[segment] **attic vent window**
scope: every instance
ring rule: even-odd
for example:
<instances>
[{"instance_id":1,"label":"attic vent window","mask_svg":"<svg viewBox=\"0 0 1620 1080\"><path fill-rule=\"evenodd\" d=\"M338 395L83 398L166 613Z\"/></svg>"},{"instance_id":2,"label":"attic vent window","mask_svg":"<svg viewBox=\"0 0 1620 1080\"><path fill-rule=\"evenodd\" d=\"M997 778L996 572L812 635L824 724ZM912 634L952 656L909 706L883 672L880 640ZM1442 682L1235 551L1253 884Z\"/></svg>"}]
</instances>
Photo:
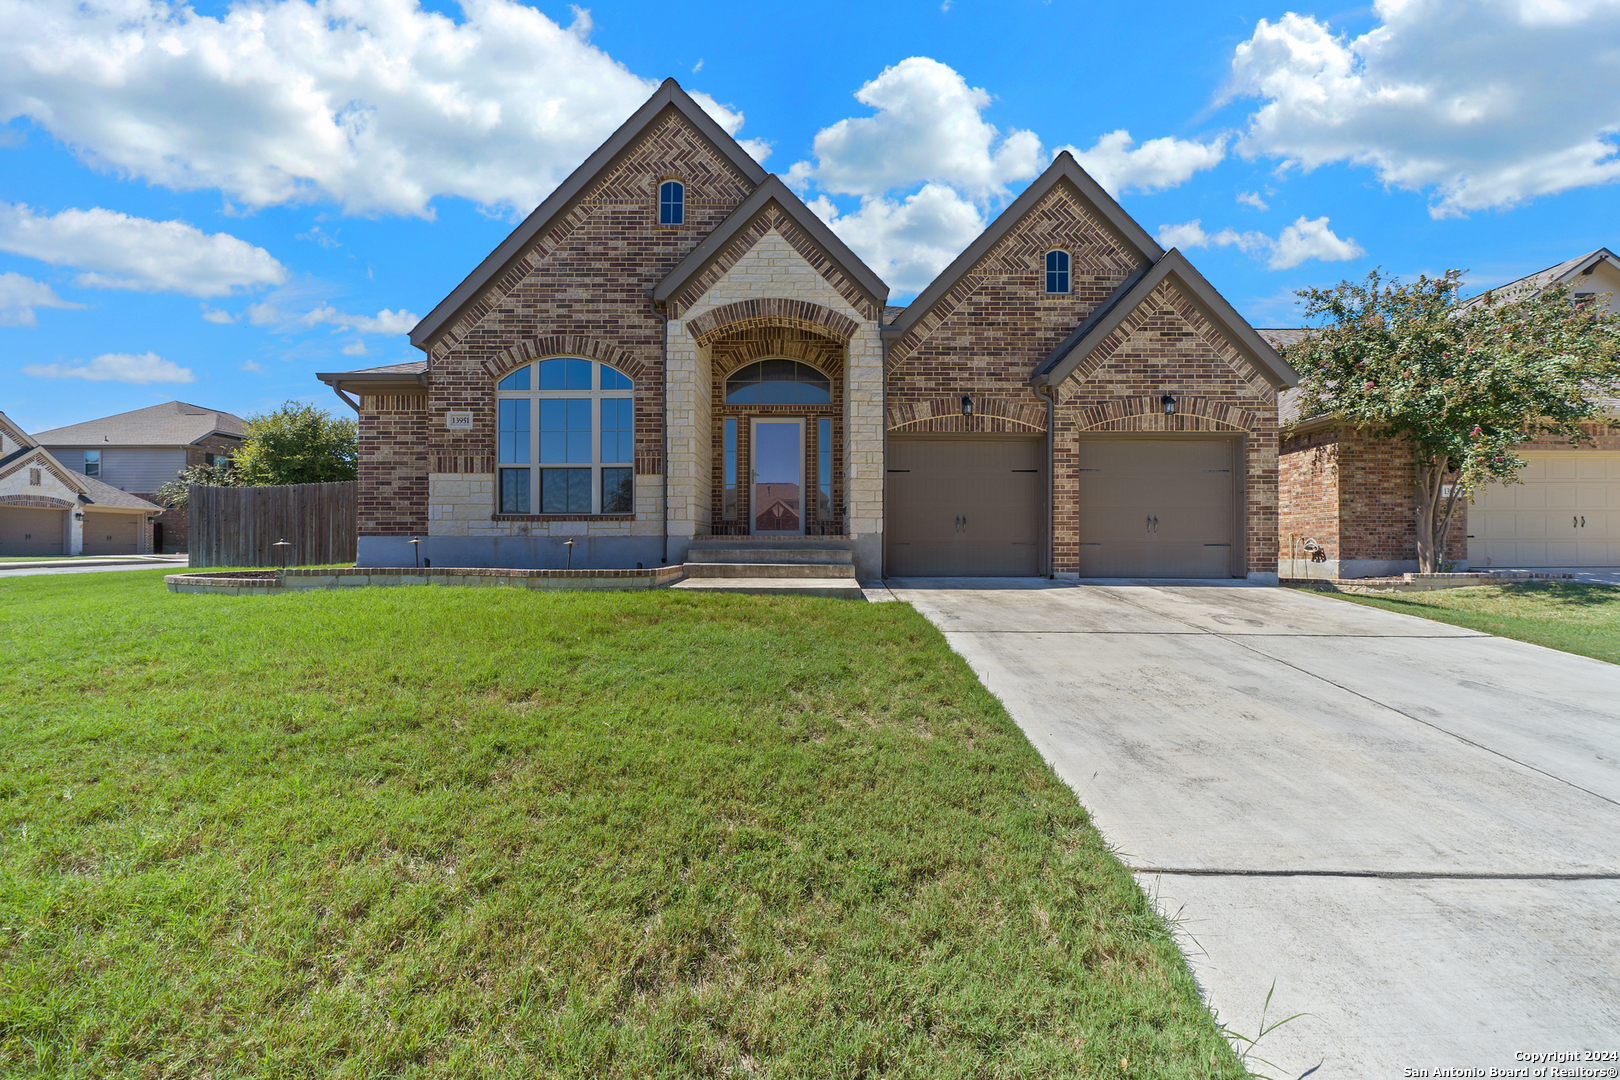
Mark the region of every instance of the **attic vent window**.
<instances>
[{"instance_id":1,"label":"attic vent window","mask_svg":"<svg viewBox=\"0 0 1620 1080\"><path fill-rule=\"evenodd\" d=\"M29 482L30 486L42 486L42 470L38 468L31 468L29 471Z\"/></svg>"},{"instance_id":2,"label":"attic vent window","mask_svg":"<svg viewBox=\"0 0 1620 1080\"><path fill-rule=\"evenodd\" d=\"M659 222L663 225L679 225L684 223L684 185L677 181L668 181L661 184L659 203Z\"/></svg>"},{"instance_id":3,"label":"attic vent window","mask_svg":"<svg viewBox=\"0 0 1620 1080\"><path fill-rule=\"evenodd\" d=\"M1069 294L1070 289L1070 256L1066 251L1054 250L1046 253L1046 292L1051 295Z\"/></svg>"}]
</instances>

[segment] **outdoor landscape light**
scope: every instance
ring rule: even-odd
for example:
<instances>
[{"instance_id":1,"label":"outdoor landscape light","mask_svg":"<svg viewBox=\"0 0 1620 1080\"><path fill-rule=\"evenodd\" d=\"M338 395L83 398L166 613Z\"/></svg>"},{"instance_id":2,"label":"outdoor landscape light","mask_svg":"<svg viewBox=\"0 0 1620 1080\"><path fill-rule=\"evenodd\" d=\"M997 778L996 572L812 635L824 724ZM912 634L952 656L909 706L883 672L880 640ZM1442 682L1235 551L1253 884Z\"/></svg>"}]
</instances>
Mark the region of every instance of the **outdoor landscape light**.
<instances>
[{"instance_id":1,"label":"outdoor landscape light","mask_svg":"<svg viewBox=\"0 0 1620 1080\"><path fill-rule=\"evenodd\" d=\"M961 400L961 410L963 416L968 417L972 415L973 409L972 400L970 396L964 395Z\"/></svg>"},{"instance_id":2,"label":"outdoor landscape light","mask_svg":"<svg viewBox=\"0 0 1620 1080\"><path fill-rule=\"evenodd\" d=\"M1164 394L1161 398L1164 414L1170 416L1176 414L1177 400L1172 394Z\"/></svg>"},{"instance_id":3,"label":"outdoor landscape light","mask_svg":"<svg viewBox=\"0 0 1620 1080\"><path fill-rule=\"evenodd\" d=\"M413 559L415 563L415 568L421 568L420 555L420 551L419 546L421 542L420 538L414 536L409 542L413 547Z\"/></svg>"},{"instance_id":4,"label":"outdoor landscape light","mask_svg":"<svg viewBox=\"0 0 1620 1080\"><path fill-rule=\"evenodd\" d=\"M278 552L279 558L282 570L286 568L286 562L287 554L285 549L294 546L283 538L270 546L274 548L282 549Z\"/></svg>"}]
</instances>

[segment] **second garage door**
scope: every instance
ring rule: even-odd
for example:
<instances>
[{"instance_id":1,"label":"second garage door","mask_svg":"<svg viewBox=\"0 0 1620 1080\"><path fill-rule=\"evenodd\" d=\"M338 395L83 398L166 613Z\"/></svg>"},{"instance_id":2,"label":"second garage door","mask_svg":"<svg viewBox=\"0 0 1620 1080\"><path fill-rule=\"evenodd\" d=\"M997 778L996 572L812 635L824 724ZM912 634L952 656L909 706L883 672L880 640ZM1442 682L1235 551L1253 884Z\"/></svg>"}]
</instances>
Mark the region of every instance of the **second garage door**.
<instances>
[{"instance_id":1,"label":"second garage door","mask_svg":"<svg viewBox=\"0 0 1620 1080\"><path fill-rule=\"evenodd\" d=\"M83 554L91 555L133 554L138 552L138 537L142 515L97 514L87 514L83 529Z\"/></svg>"},{"instance_id":2,"label":"second garage door","mask_svg":"<svg viewBox=\"0 0 1620 1080\"><path fill-rule=\"evenodd\" d=\"M893 576L1021 576L1041 574L1041 548L1044 440L996 437L913 437L891 437L888 448L886 522L886 574Z\"/></svg>"},{"instance_id":3,"label":"second garage door","mask_svg":"<svg viewBox=\"0 0 1620 1080\"><path fill-rule=\"evenodd\" d=\"M1079 571L1083 577L1218 578L1235 576L1236 536L1235 439L1086 438L1080 441L1078 460L1078 515Z\"/></svg>"},{"instance_id":4,"label":"second garage door","mask_svg":"<svg viewBox=\"0 0 1620 1080\"><path fill-rule=\"evenodd\" d=\"M1519 474L1523 484L1492 484L1476 490L1473 504L1468 508L1469 560L1471 567L1532 567L1620 566L1620 453L1573 450L1523 454L1529 466Z\"/></svg>"}]
</instances>

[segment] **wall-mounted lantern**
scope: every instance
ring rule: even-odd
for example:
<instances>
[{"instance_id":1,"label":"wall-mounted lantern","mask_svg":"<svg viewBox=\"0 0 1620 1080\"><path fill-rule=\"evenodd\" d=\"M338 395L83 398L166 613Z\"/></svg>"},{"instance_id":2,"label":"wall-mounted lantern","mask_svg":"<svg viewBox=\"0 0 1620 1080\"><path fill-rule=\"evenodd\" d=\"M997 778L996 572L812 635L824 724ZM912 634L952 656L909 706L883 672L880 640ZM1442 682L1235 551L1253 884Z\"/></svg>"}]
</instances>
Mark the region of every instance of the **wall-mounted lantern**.
<instances>
[{"instance_id":1,"label":"wall-mounted lantern","mask_svg":"<svg viewBox=\"0 0 1620 1080\"><path fill-rule=\"evenodd\" d=\"M1172 416L1176 414L1177 406L1177 400L1173 395L1166 393L1161 398L1161 405L1166 416Z\"/></svg>"},{"instance_id":2,"label":"wall-mounted lantern","mask_svg":"<svg viewBox=\"0 0 1620 1080\"><path fill-rule=\"evenodd\" d=\"M961 400L961 412L964 417L970 417L973 412L973 406L971 396L964 395Z\"/></svg>"},{"instance_id":3,"label":"wall-mounted lantern","mask_svg":"<svg viewBox=\"0 0 1620 1080\"><path fill-rule=\"evenodd\" d=\"M76 511L74 514L74 520L83 522L84 517L83 512Z\"/></svg>"}]
</instances>

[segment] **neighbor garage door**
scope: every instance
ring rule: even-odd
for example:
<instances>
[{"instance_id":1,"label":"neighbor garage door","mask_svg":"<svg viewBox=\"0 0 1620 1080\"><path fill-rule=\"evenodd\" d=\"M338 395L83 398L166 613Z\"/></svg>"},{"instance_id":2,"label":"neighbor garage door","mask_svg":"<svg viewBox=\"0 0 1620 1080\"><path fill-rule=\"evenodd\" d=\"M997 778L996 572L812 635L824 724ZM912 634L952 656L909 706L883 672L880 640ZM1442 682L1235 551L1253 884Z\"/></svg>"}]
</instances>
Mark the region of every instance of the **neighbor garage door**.
<instances>
[{"instance_id":1,"label":"neighbor garage door","mask_svg":"<svg viewBox=\"0 0 1620 1080\"><path fill-rule=\"evenodd\" d=\"M1620 566L1620 453L1574 450L1524 453L1529 466L1520 474L1524 484L1492 485L1477 489L1468 511L1469 561L1472 567Z\"/></svg>"},{"instance_id":2,"label":"neighbor garage door","mask_svg":"<svg viewBox=\"0 0 1620 1080\"><path fill-rule=\"evenodd\" d=\"M996 437L923 437L890 438L888 449L886 508L886 573L893 576L1023 576L1041 573L1041 547L1044 440Z\"/></svg>"},{"instance_id":3,"label":"neighbor garage door","mask_svg":"<svg viewBox=\"0 0 1620 1080\"><path fill-rule=\"evenodd\" d=\"M138 551L137 541L139 528L143 519L139 514L130 516L113 514L92 513L86 515L83 527L83 553L88 555L133 554Z\"/></svg>"},{"instance_id":4,"label":"neighbor garage door","mask_svg":"<svg viewBox=\"0 0 1620 1080\"><path fill-rule=\"evenodd\" d=\"M1078 469L1079 570L1082 577L1159 577L1215 578L1235 576L1236 513L1235 456L1238 444L1234 439L1116 438L1084 438L1079 442Z\"/></svg>"},{"instance_id":5,"label":"neighbor garage door","mask_svg":"<svg viewBox=\"0 0 1620 1080\"><path fill-rule=\"evenodd\" d=\"M65 553L65 516L68 511L23 507L0 507L0 557L30 555L57 555Z\"/></svg>"}]
</instances>

